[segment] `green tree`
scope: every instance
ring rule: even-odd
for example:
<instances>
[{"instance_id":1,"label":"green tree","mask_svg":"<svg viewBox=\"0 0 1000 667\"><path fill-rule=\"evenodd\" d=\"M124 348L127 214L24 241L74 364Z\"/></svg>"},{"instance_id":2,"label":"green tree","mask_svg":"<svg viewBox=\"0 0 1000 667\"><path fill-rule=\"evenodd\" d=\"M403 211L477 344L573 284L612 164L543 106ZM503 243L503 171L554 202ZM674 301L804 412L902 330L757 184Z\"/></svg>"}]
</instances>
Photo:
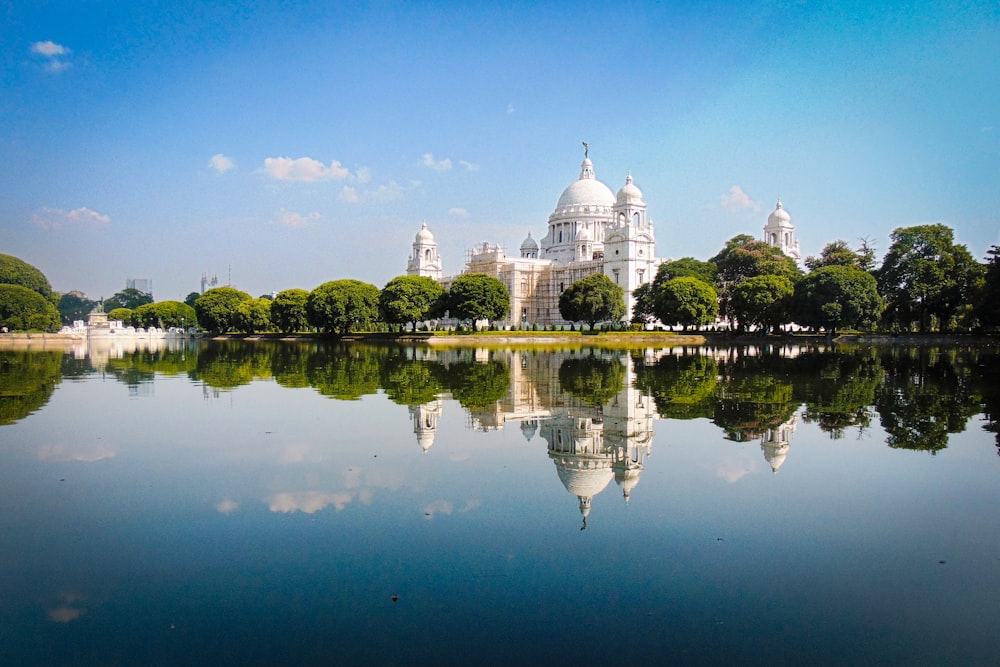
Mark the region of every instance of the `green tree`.
<instances>
[{"instance_id":1,"label":"green tree","mask_svg":"<svg viewBox=\"0 0 1000 667\"><path fill-rule=\"evenodd\" d=\"M110 321L120 321L126 325L130 325L135 326L134 315L134 311L130 308L119 307L107 312L107 316Z\"/></svg>"},{"instance_id":2,"label":"green tree","mask_svg":"<svg viewBox=\"0 0 1000 667\"><path fill-rule=\"evenodd\" d=\"M378 320L378 307L379 291L376 286L353 279L343 279L324 283L313 290L308 296L306 306L309 323L324 332L345 335L353 329L358 330L369 326Z\"/></svg>"},{"instance_id":3,"label":"green tree","mask_svg":"<svg viewBox=\"0 0 1000 667\"><path fill-rule=\"evenodd\" d=\"M422 276L403 275L394 278L388 282L382 290L379 297L379 309L383 320L390 324L411 324L414 331L416 331L417 323L432 317L440 306L444 293L442 286L430 277Z\"/></svg>"},{"instance_id":4,"label":"green tree","mask_svg":"<svg viewBox=\"0 0 1000 667\"><path fill-rule=\"evenodd\" d=\"M804 263L811 271L828 266L843 266L863 270L866 260L862 253L852 250L846 241L838 240L826 244L822 250L819 257L808 256Z\"/></svg>"},{"instance_id":5,"label":"green tree","mask_svg":"<svg viewBox=\"0 0 1000 667\"><path fill-rule=\"evenodd\" d=\"M61 295L57 307L63 324L69 326L75 321L80 320L86 321L90 312L96 307L97 302L89 299L81 292L77 291L72 291Z\"/></svg>"},{"instance_id":6,"label":"green tree","mask_svg":"<svg viewBox=\"0 0 1000 667\"><path fill-rule=\"evenodd\" d=\"M592 350L589 355L565 359L561 362L558 373L559 381L562 390L579 399L588 407L601 408L608 403L625 387L626 367L618 358L597 357Z\"/></svg>"},{"instance_id":7,"label":"green tree","mask_svg":"<svg viewBox=\"0 0 1000 667\"><path fill-rule=\"evenodd\" d=\"M271 325L270 318L271 300L263 297L242 301L237 307L237 328L246 333L251 334L268 330Z\"/></svg>"},{"instance_id":8,"label":"green tree","mask_svg":"<svg viewBox=\"0 0 1000 667\"><path fill-rule=\"evenodd\" d=\"M203 329L211 331L226 332L236 329L238 325L238 310L239 304L252 298L249 294L231 287L220 287L209 289L197 299L194 306L198 322Z\"/></svg>"},{"instance_id":9,"label":"green tree","mask_svg":"<svg viewBox=\"0 0 1000 667\"><path fill-rule=\"evenodd\" d=\"M954 243L952 229L940 223L895 229L891 235L892 244L877 274L878 288L886 303L885 320L889 325L909 331L915 321L920 332L932 330L935 318L939 329L954 327L955 318L971 300L974 289L983 276L984 267L973 259L965 247Z\"/></svg>"},{"instance_id":10,"label":"green tree","mask_svg":"<svg viewBox=\"0 0 1000 667\"><path fill-rule=\"evenodd\" d=\"M107 312L115 308L127 308L134 310L142 305L153 303L153 296L134 288L126 288L104 301L104 307Z\"/></svg>"},{"instance_id":11,"label":"green tree","mask_svg":"<svg viewBox=\"0 0 1000 667\"><path fill-rule=\"evenodd\" d=\"M801 277L802 273L793 260L782 253L780 249L746 235L738 235L727 242L726 246L710 261L718 267L716 285L719 289L721 313L732 323L738 319L733 311L733 290L737 284L746 279L759 276L772 275L783 277L794 283Z\"/></svg>"},{"instance_id":12,"label":"green tree","mask_svg":"<svg viewBox=\"0 0 1000 667\"><path fill-rule=\"evenodd\" d=\"M979 291L975 306L975 313L983 327L990 331L994 331L1000 327L1000 246L994 245L987 252L987 263L983 287Z\"/></svg>"},{"instance_id":13,"label":"green tree","mask_svg":"<svg viewBox=\"0 0 1000 667\"><path fill-rule=\"evenodd\" d=\"M41 408L47 403L63 377L60 368L63 355L62 351L7 351L0 351L0 426L15 423Z\"/></svg>"},{"instance_id":14,"label":"green tree","mask_svg":"<svg viewBox=\"0 0 1000 667\"><path fill-rule=\"evenodd\" d=\"M659 415L667 419L679 419L712 418L715 410L715 392L717 384L718 370L716 361L710 356L698 353L690 354L677 355L669 354L649 363L640 356L633 358L636 371L635 385L637 389L652 395Z\"/></svg>"},{"instance_id":15,"label":"green tree","mask_svg":"<svg viewBox=\"0 0 1000 667\"><path fill-rule=\"evenodd\" d=\"M744 330L751 324L764 330L779 329L781 325L790 321L791 309L794 286L791 280L783 276L775 275L758 275L740 281L731 288L731 313L739 323L740 328Z\"/></svg>"},{"instance_id":16,"label":"green tree","mask_svg":"<svg viewBox=\"0 0 1000 667\"><path fill-rule=\"evenodd\" d=\"M501 281L485 274L477 273L467 273L457 278L452 284L445 300L452 316L459 319L484 320L492 321L502 319L508 314L510 306L510 297L507 289Z\"/></svg>"},{"instance_id":17,"label":"green tree","mask_svg":"<svg viewBox=\"0 0 1000 667\"><path fill-rule=\"evenodd\" d=\"M36 291L20 285L12 284L0 284L0 327L5 327L11 331L30 330L48 332L58 331L61 325L61 320L56 306L49 300Z\"/></svg>"},{"instance_id":18,"label":"green tree","mask_svg":"<svg viewBox=\"0 0 1000 667\"><path fill-rule=\"evenodd\" d=\"M655 283L646 283L636 288L633 292L633 296L635 300L631 322L638 324L647 324L656 319L655 310L655 294L654 287Z\"/></svg>"},{"instance_id":19,"label":"green tree","mask_svg":"<svg viewBox=\"0 0 1000 667\"><path fill-rule=\"evenodd\" d=\"M32 265L16 257L0 253L0 285L17 285L35 292L47 299L52 299L52 290L48 280L42 272Z\"/></svg>"},{"instance_id":20,"label":"green tree","mask_svg":"<svg viewBox=\"0 0 1000 667\"><path fill-rule=\"evenodd\" d=\"M163 301L140 306L132 312L132 320L138 325L146 328L153 327L159 327L164 328L193 326L197 321L197 316L194 308L178 301Z\"/></svg>"},{"instance_id":21,"label":"green tree","mask_svg":"<svg viewBox=\"0 0 1000 667\"><path fill-rule=\"evenodd\" d=\"M574 282L560 295L559 302L560 313L564 319L571 322L582 321L587 322L592 331L595 327L597 322L604 321L618 322L625 315L624 291L604 273L587 276Z\"/></svg>"},{"instance_id":22,"label":"green tree","mask_svg":"<svg viewBox=\"0 0 1000 667\"><path fill-rule=\"evenodd\" d=\"M688 257L661 264L657 271L656 277L654 281L662 283L675 278L686 277L693 277L711 285L715 283L718 268L715 263L708 261L703 261Z\"/></svg>"},{"instance_id":23,"label":"green tree","mask_svg":"<svg viewBox=\"0 0 1000 667\"><path fill-rule=\"evenodd\" d=\"M838 328L869 328L877 322L884 307L882 299L879 295L875 278L857 266L831 264L823 266L811 272L796 285L793 306L795 321L802 325L816 329L822 328L835 333Z\"/></svg>"},{"instance_id":24,"label":"green tree","mask_svg":"<svg viewBox=\"0 0 1000 667\"><path fill-rule=\"evenodd\" d=\"M507 394L510 383L510 373L508 365L491 357L486 363L466 361L456 362L449 365L446 372L447 383L453 398L466 408L472 410L482 410L491 408Z\"/></svg>"},{"instance_id":25,"label":"green tree","mask_svg":"<svg viewBox=\"0 0 1000 667\"><path fill-rule=\"evenodd\" d=\"M662 323L670 325L679 324L686 330L690 326L698 326L712 322L718 313L719 304L717 292L711 285L695 277L688 276L671 279L654 288L653 302L655 315Z\"/></svg>"},{"instance_id":26,"label":"green tree","mask_svg":"<svg viewBox=\"0 0 1000 667\"><path fill-rule=\"evenodd\" d=\"M201 295L201 292L191 292L184 298L184 303L194 308L194 304Z\"/></svg>"},{"instance_id":27,"label":"green tree","mask_svg":"<svg viewBox=\"0 0 1000 667\"><path fill-rule=\"evenodd\" d=\"M302 331L309 327L306 304L310 292L303 289L293 288L279 292L271 305L270 315L273 325L282 332L287 333Z\"/></svg>"}]
</instances>

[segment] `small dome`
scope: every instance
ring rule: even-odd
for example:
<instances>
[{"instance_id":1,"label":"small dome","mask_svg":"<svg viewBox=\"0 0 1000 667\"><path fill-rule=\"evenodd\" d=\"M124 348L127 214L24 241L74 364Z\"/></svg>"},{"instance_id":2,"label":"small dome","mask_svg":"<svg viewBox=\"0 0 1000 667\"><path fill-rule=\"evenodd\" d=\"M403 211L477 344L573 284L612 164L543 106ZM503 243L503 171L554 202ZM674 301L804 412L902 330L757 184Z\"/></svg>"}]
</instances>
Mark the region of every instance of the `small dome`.
<instances>
[{"instance_id":1,"label":"small dome","mask_svg":"<svg viewBox=\"0 0 1000 667\"><path fill-rule=\"evenodd\" d=\"M527 251L537 251L539 247L537 242L532 238L530 231L529 231L528 235L522 243L520 249L522 252Z\"/></svg>"},{"instance_id":2,"label":"small dome","mask_svg":"<svg viewBox=\"0 0 1000 667\"><path fill-rule=\"evenodd\" d=\"M421 230L416 234L415 241L419 243L428 243L434 241L434 237L432 233L428 230L426 222L423 222Z\"/></svg>"},{"instance_id":3,"label":"small dome","mask_svg":"<svg viewBox=\"0 0 1000 667\"><path fill-rule=\"evenodd\" d=\"M634 185L631 173L629 173L626 178L626 182L619 191L617 195L617 204L623 204L636 203L643 204L641 189Z\"/></svg>"},{"instance_id":4,"label":"small dome","mask_svg":"<svg viewBox=\"0 0 1000 667\"><path fill-rule=\"evenodd\" d=\"M776 208L768 217L768 224L777 225L790 222L790 215L783 208L780 198L776 204Z\"/></svg>"},{"instance_id":5,"label":"small dome","mask_svg":"<svg viewBox=\"0 0 1000 667\"><path fill-rule=\"evenodd\" d=\"M588 242L593 240L593 237L590 231L586 226L582 226L579 230L576 235L576 241L586 241Z\"/></svg>"}]
</instances>

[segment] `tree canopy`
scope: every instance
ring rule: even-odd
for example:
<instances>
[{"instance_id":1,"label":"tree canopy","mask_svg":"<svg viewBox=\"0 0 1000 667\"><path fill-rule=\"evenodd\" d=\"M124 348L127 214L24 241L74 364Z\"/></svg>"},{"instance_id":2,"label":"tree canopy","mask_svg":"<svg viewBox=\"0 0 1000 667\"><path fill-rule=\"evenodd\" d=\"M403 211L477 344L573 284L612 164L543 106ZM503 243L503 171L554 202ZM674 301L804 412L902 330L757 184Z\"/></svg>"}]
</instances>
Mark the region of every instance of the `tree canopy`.
<instances>
[{"instance_id":1,"label":"tree canopy","mask_svg":"<svg viewBox=\"0 0 1000 667\"><path fill-rule=\"evenodd\" d=\"M710 261L703 261L688 257L661 264L657 271L656 277L654 281L662 283L675 278L686 277L693 277L711 285L715 283L718 268L716 264Z\"/></svg>"},{"instance_id":2,"label":"tree canopy","mask_svg":"<svg viewBox=\"0 0 1000 667\"><path fill-rule=\"evenodd\" d=\"M796 285L793 303L794 318L797 323L816 329L821 328L831 332L843 327L858 328L869 328L877 322L884 307L884 303L877 290L876 280L871 274L851 265L826 265L811 272Z\"/></svg>"},{"instance_id":3,"label":"tree canopy","mask_svg":"<svg viewBox=\"0 0 1000 667\"><path fill-rule=\"evenodd\" d=\"M594 329L598 321L618 321L625 315L624 291L604 273L590 275L574 282L559 296L559 312L565 320L573 322L583 321L588 323L590 329Z\"/></svg>"},{"instance_id":4,"label":"tree canopy","mask_svg":"<svg viewBox=\"0 0 1000 667\"><path fill-rule=\"evenodd\" d=\"M127 308L133 310L137 309L139 306L153 303L153 299L152 295L134 288L126 288L104 301L104 307L107 312L115 308Z\"/></svg>"},{"instance_id":5,"label":"tree canopy","mask_svg":"<svg viewBox=\"0 0 1000 667\"><path fill-rule=\"evenodd\" d=\"M158 327L165 328L194 326L197 322L197 317L195 309L180 301L163 301L150 304L145 304L132 311L132 319L138 326L147 327Z\"/></svg>"},{"instance_id":6,"label":"tree canopy","mask_svg":"<svg viewBox=\"0 0 1000 667\"><path fill-rule=\"evenodd\" d=\"M237 305L236 322L237 328L246 333L252 334L270 329L271 323L270 318L271 298L259 297L242 301Z\"/></svg>"},{"instance_id":7,"label":"tree canopy","mask_svg":"<svg viewBox=\"0 0 1000 667\"><path fill-rule=\"evenodd\" d=\"M430 277L424 276L402 275L391 279L382 290L379 297L379 310L384 321L390 324L403 324L410 323L415 331L418 322L425 320L435 315L440 306L445 291L440 284Z\"/></svg>"},{"instance_id":8,"label":"tree canopy","mask_svg":"<svg viewBox=\"0 0 1000 667\"><path fill-rule=\"evenodd\" d=\"M0 284L0 326L5 327L11 331L33 330L47 332L53 332L58 331L61 325L61 319L55 305L48 299L36 291L22 285L10 284Z\"/></svg>"},{"instance_id":9,"label":"tree canopy","mask_svg":"<svg viewBox=\"0 0 1000 667\"><path fill-rule=\"evenodd\" d=\"M508 314L510 307L510 297L507 289L500 280L481 273L467 273L455 279L448 292L446 302L452 316L459 319L484 320L492 321L504 318Z\"/></svg>"},{"instance_id":10,"label":"tree canopy","mask_svg":"<svg viewBox=\"0 0 1000 667\"><path fill-rule=\"evenodd\" d=\"M776 329L791 320L791 308L794 286L791 280L784 276L767 274L749 277L735 284L731 289L731 313L739 323L740 328L745 330L747 326L756 326L762 329Z\"/></svg>"},{"instance_id":11,"label":"tree canopy","mask_svg":"<svg viewBox=\"0 0 1000 667\"><path fill-rule=\"evenodd\" d=\"M195 301L195 310L199 325L204 329L212 331L227 332L238 328L238 307L240 303L252 298L249 294L232 287L210 288Z\"/></svg>"},{"instance_id":12,"label":"tree canopy","mask_svg":"<svg viewBox=\"0 0 1000 667\"><path fill-rule=\"evenodd\" d=\"M871 263L871 251L865 246L859 251L853 251L845 240L836 240L825 245L818 257L809 256L805 260L805 264L811 271L827 266L844 266L861 270L866 270Z\"/></svg>"},{"instance_id":13,"label":"tree canopy","mask_svg":"<svg viewBox=\"0 0 1000 667\"><path fill-rule=\"evenodd\" d=\"M285 333L301 331L309 327L306 305L309 294L306 290L294 288L280 291L271 303L270 314L271 321L276 328Z\"/></svg>"},{"instance_id":14,"label":"tree canopy","mask_svg":"<svg viewBox=\"0 0 1000 667\"><path fill-rule=\"evenodd\" d=\"M685 330L690 326L698 326L713 322L718 312L718 295L713 286L696 277L686 276L670 279L652 288L653 312L658 319L665 324L680 324Z\"/></svg>"},{"instance_id":15,"label":"tree canopy","mask_svg":"<svg viewBox=\"0 0 1000 667\"><path fill-rule=\"evenodd\" d=\"M45 298L50 300L52 290L48 280L42 272L32 265L16 257L0 253L0 284L13 285L24 287L39 294Z\"/></svg>"},{"instance_id":16,"label":"tree canopy","mask_svg":"<svg viewBox=\"0 0 1000 667\"><path fill-rule=\"evenodd\" d=\"M63 324L69 326L75 321L79 320L86 321L89 314L96 306L98 302L88 299L82 292L76 291L72 291L61 295L57 307L61 317Z\"/></svg>"},{"instance_id":17,"label":"tree canopy","mask_svg":"<svg viewBox=\"0 0 1000 667\"><path fill-rule=\"evenodd\" d=\"M369 326L378 320L378 309L379 291L376 286L353 279L343 279L324 283L313 290L307 298L306 307L309 323L324 332L345 335L353 329L357 330Z\"/></svg>"}]
</instances>

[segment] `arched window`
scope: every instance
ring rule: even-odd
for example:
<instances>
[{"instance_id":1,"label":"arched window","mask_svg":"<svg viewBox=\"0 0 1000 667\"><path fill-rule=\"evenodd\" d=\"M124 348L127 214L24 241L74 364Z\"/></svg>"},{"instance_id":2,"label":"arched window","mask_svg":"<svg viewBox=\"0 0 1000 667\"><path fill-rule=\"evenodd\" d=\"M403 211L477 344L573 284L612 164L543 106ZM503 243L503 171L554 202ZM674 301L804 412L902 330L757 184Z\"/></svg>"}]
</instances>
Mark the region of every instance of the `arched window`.
<instances>
[{"instance_id":1,"label":"arched window","mask_svg":"<svg viewBox=\"0 0 1000 667\"><path fill-rule=\"evenodd\" d=\"M430 249L426 249L425 252L425 258L428 262L432 259L432 253Z\"/></svg>"},{"instance_id":2,"label":"arched window","mask_svg":"<svg viewBox=\"0 0 1000 667\"><path fill-rule=\"evenodd\" d=\"M633 217L633 223L635 226L639 226L640 218L640 216L638 212L636 212Z\"/></svg>"}]
</instances>

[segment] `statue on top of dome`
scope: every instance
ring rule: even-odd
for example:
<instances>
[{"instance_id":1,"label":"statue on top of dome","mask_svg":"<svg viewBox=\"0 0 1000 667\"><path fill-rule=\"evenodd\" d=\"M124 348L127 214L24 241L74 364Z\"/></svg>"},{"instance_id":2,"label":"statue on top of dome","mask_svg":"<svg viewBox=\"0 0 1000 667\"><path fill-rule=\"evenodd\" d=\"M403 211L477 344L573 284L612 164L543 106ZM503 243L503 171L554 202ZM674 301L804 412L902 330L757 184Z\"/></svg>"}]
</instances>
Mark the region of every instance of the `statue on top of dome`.
<instances>
[{"instance_id":1,"label":"statue on top of dome","mask_svg":"<svg viewBox=\"0 0 1000 667\"><path fill-rule=\"evenodd\" d=\"M583 141L582 144L584 146L585 152L585 159L589 159L589 144L587 141Z\"/></svg>"}]
</instances>

